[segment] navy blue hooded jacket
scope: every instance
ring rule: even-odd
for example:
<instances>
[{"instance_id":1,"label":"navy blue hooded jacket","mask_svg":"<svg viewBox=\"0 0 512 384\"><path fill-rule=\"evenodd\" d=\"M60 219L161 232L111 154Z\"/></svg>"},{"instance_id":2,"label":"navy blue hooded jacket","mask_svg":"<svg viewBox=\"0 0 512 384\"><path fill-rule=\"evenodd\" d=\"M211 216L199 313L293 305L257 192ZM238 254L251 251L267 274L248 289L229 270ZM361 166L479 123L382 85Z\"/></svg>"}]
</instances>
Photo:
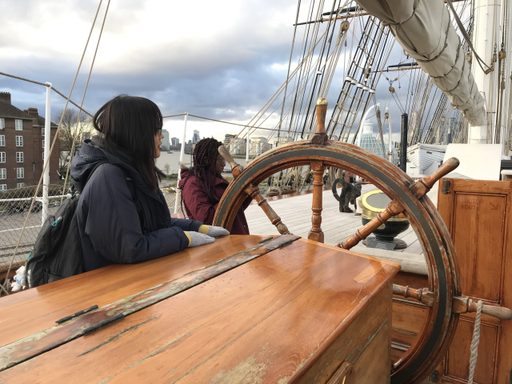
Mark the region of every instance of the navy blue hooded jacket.
<instances>
[{"instance_id":1,"label":"navy blue hooded jacket","mask_svg":"<svg viewBox=\"0 0 512 384\"><path fill-rule=\"evenodd\" d=\"M183 231L197 231L201 223L197 221L185 219L172 219L163 195L160 190L152 190L145 182L140 174L130 163L129 157L121 151L106 150L87 139L82 145L72 161L71 175L81 192L76 214L80 235L85 272L113 263L136 263L156 258L182 250L188 246L188 239ZM89 177L94 168L93 175Z\"/></svg>"}]
</instances>

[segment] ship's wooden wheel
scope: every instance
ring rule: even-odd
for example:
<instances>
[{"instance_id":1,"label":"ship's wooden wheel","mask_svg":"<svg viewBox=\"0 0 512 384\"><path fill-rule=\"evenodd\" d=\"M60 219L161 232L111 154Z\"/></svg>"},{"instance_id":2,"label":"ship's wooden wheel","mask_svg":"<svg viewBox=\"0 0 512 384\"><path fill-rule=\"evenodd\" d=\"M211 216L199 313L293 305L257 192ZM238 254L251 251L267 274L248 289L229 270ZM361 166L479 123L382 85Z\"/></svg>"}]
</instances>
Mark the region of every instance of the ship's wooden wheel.
<instances>
[{"instance_id":1,"label":"ship's wooden wheel","mask_svg":"<svg viewBox=\"0 0 512 384\"><path fill-rule=\"evenodd\" d=\"M475 303L460 295L454 258L454 250L449 233L435 207L425 195L435 181L458 165L458 161L454 158L431 177L415 183L407 174L389 162L356 146L327 139L324 126L326 106L325 98L320 100L317 106L317 127L315 136L310 140L290 143L267 152L256 159L242 170L225 151L221 152L231 164L235 178L230 184L218 205L213 224L231 228L234 219L248 194L258 202L280 233L288 233L287 227L259 193L258 184L275 173L292 167L309 165L313 173L312 226L308 237L313 240L323 241L321 225L323 174L325 168L331 166L351 172L364 178L388 195L392 200L386 210L339 246L348 250L391 216L402 212L406 214L420 241L427 263L429 286L421 289L412 289L394 285L394 293L403 297L413 297L427 306L429 311L423 332L416 343L405 357L393 364L392 383L413 383L428 375L439 362L451 339L459 313L475 310ZM491 307L487 313L500 312Z\"/></svg>"}]
</instances>

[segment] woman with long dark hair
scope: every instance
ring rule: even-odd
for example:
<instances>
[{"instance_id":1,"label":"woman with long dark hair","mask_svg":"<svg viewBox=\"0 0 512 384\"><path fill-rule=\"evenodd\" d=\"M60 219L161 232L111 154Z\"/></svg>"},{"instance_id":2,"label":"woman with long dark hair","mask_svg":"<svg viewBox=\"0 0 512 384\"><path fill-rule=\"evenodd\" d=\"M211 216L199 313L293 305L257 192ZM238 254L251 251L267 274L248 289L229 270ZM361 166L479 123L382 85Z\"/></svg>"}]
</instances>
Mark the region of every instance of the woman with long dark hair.
<instances>
[{"instance_id":1,"label":"woman with long dark hair","mask_svg":"<svg viewBox=\"0 0 512 384\"><path fill-rule=\"evenodd\" d=\"M84 142L72 161L71 175L81 193L76 213L81 243L84 266L85 271L90 270L112 263L133 263L153 259L179 251L187 247L205 244L214 241L214 237L230 233L223 228L204 225L199 221L184 219L173 219L158 185L160 172L156 167L155 160L160 154L160 146L162 138L162 115L157 105L147 98L120 95L109 101L100 108L93 118L94 127L99 133L98 137Z\"/></svg>"},{"instance_id":2,"label":"woman with long dark hair","mask_svg":"<svg viewBox=\"0 0 512 384\"><path fill-rule=\"evenodd\" d=\"M196 143L193 152L193 166L189 169L185 168L181 170L181 178L179 186L182 190L182 200L188 217L208 224L212 223L217 205L228 185L228 181L221 176L225 165L225 161L218 151L218 148L222 143L213 138L205 138ZM248 234L249 230L243 210L250 204L250 197L244 204L241 210L235 218L231 231L232 234Z\"/></svg>"}]
</instances>

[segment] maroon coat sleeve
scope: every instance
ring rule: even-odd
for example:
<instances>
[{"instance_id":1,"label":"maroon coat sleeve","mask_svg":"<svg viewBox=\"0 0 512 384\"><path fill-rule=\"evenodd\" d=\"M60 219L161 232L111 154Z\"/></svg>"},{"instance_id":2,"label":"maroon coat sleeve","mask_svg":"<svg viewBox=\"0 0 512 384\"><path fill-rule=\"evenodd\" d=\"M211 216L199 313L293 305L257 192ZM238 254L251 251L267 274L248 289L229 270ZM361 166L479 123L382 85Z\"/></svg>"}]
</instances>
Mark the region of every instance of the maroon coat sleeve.
<instances>
[{"instance_id":1,"label":"maroon coat sleeve","mask_svg":"<svg viewBox=\"0 0 512 384\"><path fill-rule=\"evenodd\" d=\"M189 218L200 221L206 224L211 224L215 213L216 206L210 202L206 193L199 180L194 176L190 176L184 185L182 191L182 199L186 209Z\"/></svg>"}]
</instances>

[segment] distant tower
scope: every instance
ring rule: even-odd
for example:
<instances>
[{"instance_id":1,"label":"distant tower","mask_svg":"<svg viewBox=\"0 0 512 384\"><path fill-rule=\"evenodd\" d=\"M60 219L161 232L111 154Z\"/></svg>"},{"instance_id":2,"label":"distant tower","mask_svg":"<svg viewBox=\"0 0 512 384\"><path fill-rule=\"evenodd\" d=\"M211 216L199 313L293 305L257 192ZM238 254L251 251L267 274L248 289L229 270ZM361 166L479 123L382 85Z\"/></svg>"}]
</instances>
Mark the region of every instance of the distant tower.
<instances>
[{"instance_id":1,"label":"distant tower","mask_svg":"<svg viewBox=\"0 0 512 384\"><path fill-rule=\"evenodd\" d=\"M179 149L181 147L180 144L179 138L175 137L174 137L170 139L171 143L171 147L174 149Z\"/></svg>"},{"instance_id":2,"label":"distant tower","mask_svg":"<svg viewBox=\"0 0 512 384\"><path fill-rule=\"evenodd\" d=\"M236 135L232 134L225 134L225 136L224 143L223 143L226 147L230 145L232 139L236 137Z\"/></svg>"},{"instance_id":3,"label":"distant tower","mask_svg":"<svg viewBox=\"0 0 512 384\"><path fill-rule=\"evenodd\" d=\"M168 131L164 129L163 131L162 129L163 137L161 145L161 149L168 151L170 148L170 138L169 131Z\"/></svg>"},{"instance_id":4,"label":"distant tower","mask_svg":"<svg viewBox=\"0 0 512 384\"><path fill-rule=\"evenodd\" d=\"M381 157L385 157L385 156L382 150L382 146L376 136L373 132L371 124L364 124L362 132L359 136L358 145L359 146L364 149Z\"/></svg>"},{"instance_id":5,"label":"distant tower","mask_svg":"<svg viewBox=\"0 0 512 384\"><path fill-rule=\"evenodd\" d=\"M192 144L194 144L200 141L200 135L198 130L194 130L193 133Z\"/></svg>"}]
</instances>

